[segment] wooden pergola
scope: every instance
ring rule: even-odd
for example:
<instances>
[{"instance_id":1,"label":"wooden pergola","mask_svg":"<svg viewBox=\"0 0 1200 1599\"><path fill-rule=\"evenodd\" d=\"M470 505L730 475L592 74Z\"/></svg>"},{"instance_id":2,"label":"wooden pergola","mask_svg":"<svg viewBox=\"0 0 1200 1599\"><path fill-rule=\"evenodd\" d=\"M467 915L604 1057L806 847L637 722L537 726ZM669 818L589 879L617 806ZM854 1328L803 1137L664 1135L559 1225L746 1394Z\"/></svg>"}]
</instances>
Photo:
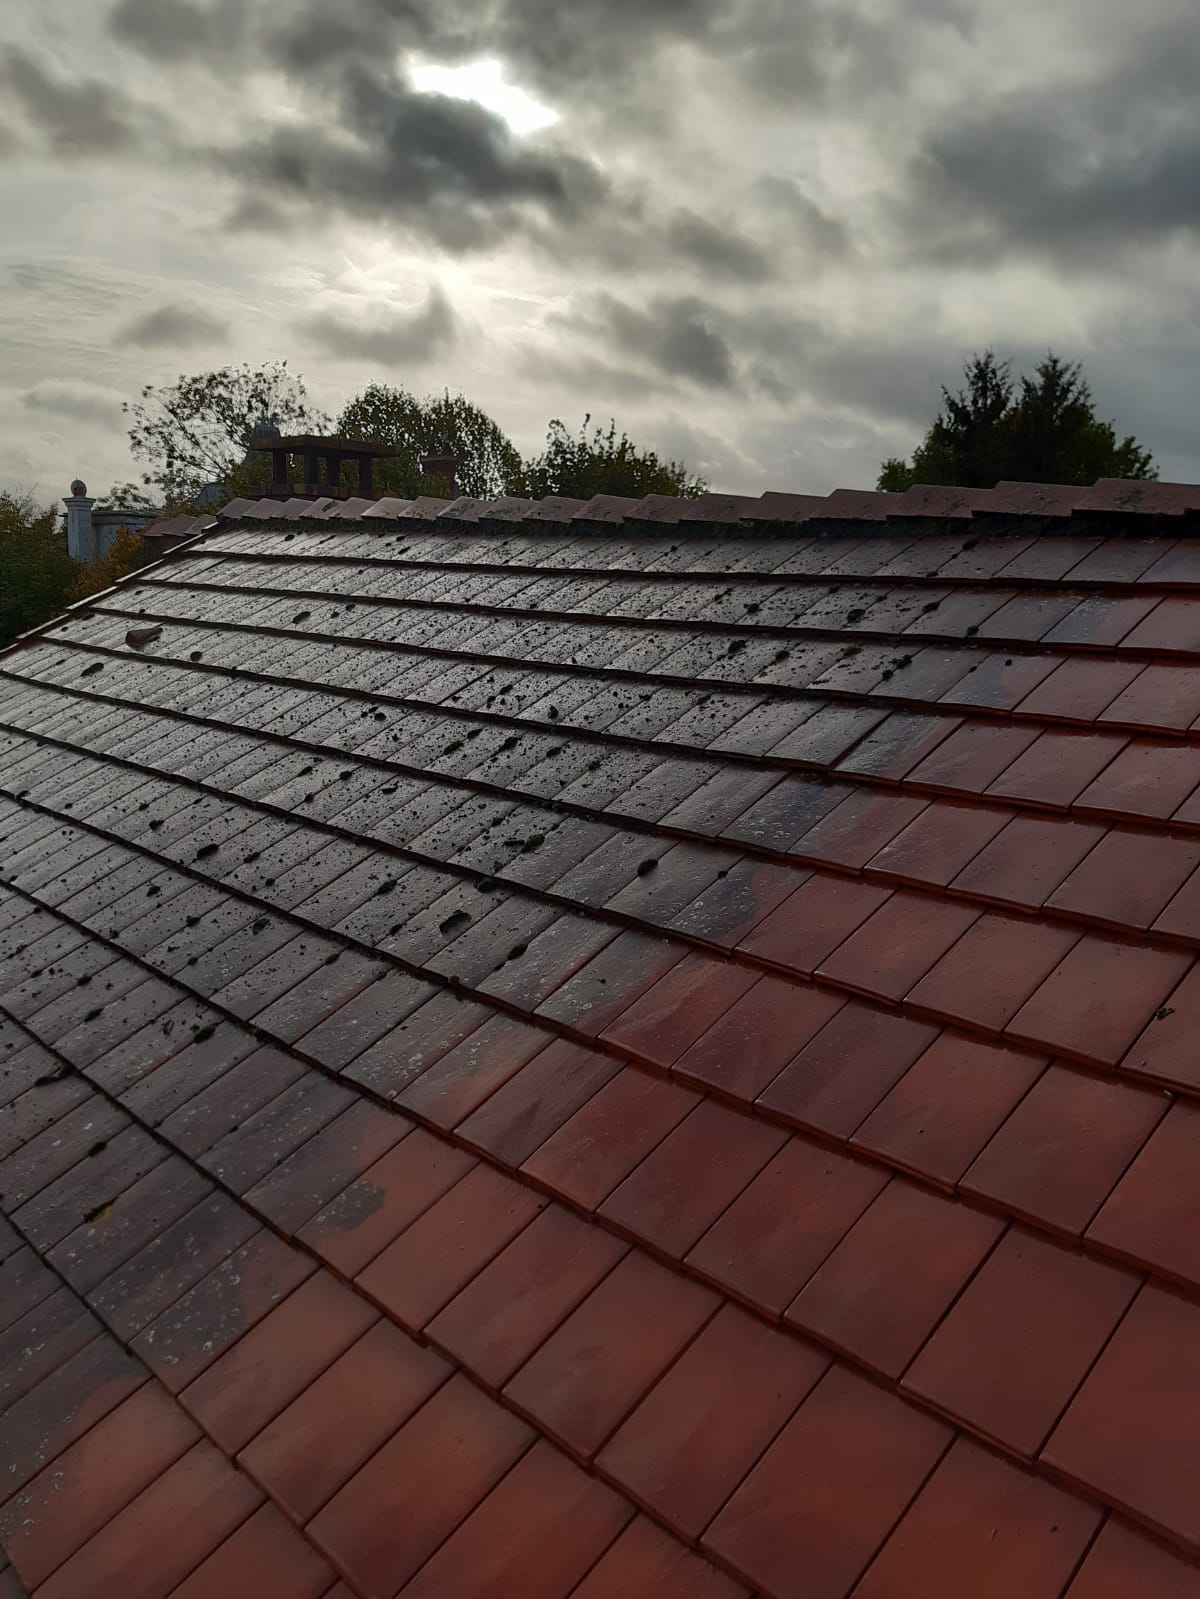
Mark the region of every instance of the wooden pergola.
<instances>
[{"instance_id":1,"label":"wooden pergola","mask_svg":"<svg viewBox=\"0 0 1200 1599\"><path fill-rule=\"evenodd\" d=\"M357 464L357 486L349 492L364 498L374 498L373 465L376 461L400 458L404 452L391 446L337 436L306 435L283 436L270 441L269 447L273 463L270 493L273 498L302 497L345 497L341 484L341 467L346 460ZM454 457L447 448L440 454L421 459L422 470L429 475L447 478L451 499L456 496ZM289 456L303 456L303 480L296 482L289 470Z\"/></svg>"}]
</instances>

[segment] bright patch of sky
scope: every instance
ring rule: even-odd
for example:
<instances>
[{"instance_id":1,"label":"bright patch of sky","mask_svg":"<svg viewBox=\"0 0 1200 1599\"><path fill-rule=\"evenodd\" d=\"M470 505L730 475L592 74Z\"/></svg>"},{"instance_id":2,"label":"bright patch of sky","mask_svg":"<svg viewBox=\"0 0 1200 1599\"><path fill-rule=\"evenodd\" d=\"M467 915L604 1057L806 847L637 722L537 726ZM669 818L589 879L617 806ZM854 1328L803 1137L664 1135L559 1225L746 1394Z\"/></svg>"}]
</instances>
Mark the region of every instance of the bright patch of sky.
<instances>
[{"instance_id":1,"label":"bright patch of sky","mask_svg":"<svg viewBox=\"0 0 1200 1599\"><path fill-rule=\"evenodd\" d=\"M525 90L507 80L503 63L492 57L460 65L446 66L420 61L409 63L409 79L418 90L472 101L501 117L515 134L526 135L559 122L559 114Z\"/></svg>"}]
</instances>

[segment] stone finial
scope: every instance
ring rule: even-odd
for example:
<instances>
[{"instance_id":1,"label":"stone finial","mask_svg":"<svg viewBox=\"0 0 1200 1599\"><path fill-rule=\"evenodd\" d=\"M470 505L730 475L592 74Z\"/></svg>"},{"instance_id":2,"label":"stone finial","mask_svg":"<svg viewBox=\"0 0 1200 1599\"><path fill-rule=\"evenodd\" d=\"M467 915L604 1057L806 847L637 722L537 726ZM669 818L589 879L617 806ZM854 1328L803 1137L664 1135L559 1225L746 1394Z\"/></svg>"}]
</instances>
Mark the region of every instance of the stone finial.
<instances>
[{"instance_id":1,"label":"stone finial","mask_svg":"<svg viewBox=\"0 0 1200 1599\"><path fill-rule=\"evenodd\" d=\"M71 495L77 498L81 498L87 496L87 485L82 479L78 478L71 483Z\"/></svg>"}]
</instances>

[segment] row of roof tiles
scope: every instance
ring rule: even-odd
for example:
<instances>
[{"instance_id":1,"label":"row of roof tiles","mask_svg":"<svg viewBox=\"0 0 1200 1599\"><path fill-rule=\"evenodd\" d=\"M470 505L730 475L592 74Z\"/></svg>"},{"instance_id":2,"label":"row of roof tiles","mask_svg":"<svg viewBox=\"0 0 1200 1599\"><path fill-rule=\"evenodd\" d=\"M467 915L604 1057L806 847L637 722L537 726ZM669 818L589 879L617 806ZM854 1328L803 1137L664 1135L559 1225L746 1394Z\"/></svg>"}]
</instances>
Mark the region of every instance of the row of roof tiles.
<instances>
[{"instance_id":1,"label":"row of roof tiles","mask_svg":"<svg viewBox=\"0 0 1200 1599\"><path fill-rule=\"evenodd\" d=\"M491 499L463 496L451 502L428 497L409 500L395 497L332 499L234 499L220 512L224 519L384 520L409 519L455 523L571 525L602 527L802 526L811 523L880 523L930 519L987 525L989 519L1035 518L1046 520L1109 518L1182 517L1200 511L1200 486L1101 478L1092 487L1003 482L991 490L919 485L901 493L839 489L827 496L767 492L758 498L708 492L693 499L654 494L639 499L601 493L586 501L561 497L530 500L507 496Z\"/></svg>"}]
</instances>

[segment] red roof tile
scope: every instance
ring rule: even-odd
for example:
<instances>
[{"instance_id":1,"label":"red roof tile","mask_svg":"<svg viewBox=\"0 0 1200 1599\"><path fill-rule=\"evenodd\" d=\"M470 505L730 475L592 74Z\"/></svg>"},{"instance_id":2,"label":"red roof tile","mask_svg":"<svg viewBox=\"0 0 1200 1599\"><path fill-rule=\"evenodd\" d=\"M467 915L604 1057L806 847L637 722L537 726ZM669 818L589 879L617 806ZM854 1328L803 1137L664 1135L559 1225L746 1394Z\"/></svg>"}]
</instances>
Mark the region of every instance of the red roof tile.
<instances>
[{"instance_id":1,"label":"red roof tile","mask_svg":"<svg viewBox=\"0 0 1200 1599\"><path fill-rule=\"evenodd\" d=\"M529 1447L534 1434L518 1418L491 1402L463 1376L454 1376L419 1408L347 1482L309 1523L307 1534L356 1591L394 1596L457 1527L483 1501ZM433 1459L440 1463L436 1474L429 1469Z\"/></svg>"},{"instance_id":2,"label":"red roof tile","mask_svg":"<svg viewBox=\"0 0 1200 1599\"><path fill-rule=\"evenodd\" d=\"M718 1307L716 1296L698 1284L672 1273L635 1250L621 1261L509 1381L504 1392L509 1401L575 1454L586 1459L596 1452L642 1395L661 1377ZM652 1319L645 1314L649 1305L655 1306Z\"/></svg>"},{"instance_id":3,"label":"red roof tile","mask_svg":"<svg viewBox=\"0 0 1200 1599\"><path fill-rule=\"evenodd\" d=\"M442 1599L445 1595L472 1591L544 1596L569 1592L635 1513L630 1503L569 1462L547 1441L534 1446L403 1589L410 1599Z\"/></svg>"},{"instance_id":4,"label":"red roof tile","mask_svg":"<svg viewBox=\"0 0 1200 1599\"><path fill-rule=\"evenodd\" d=\"M1046 1463L1072 1480L1095 1486L1103 1498L1188 1546L1194 1555L1200 1548L1200 1520L1193 1491L1200 1442L1193 1422L1200 1396L1200 1353L1196 1306L1151 1284L1144 1288L1087 1376L1045 1450Z\"/></svg>"},{"instance_id":5,"label":"red roof tile","mask_svg":"<svg viewBox=\"0 0 1200 1599\"><path fill-rule=\"evenodd\" d=\"M596 1287L626 1253L627 1246L602 1229L590 1226L563 1206L549 1206L451 1300L426 1328L427 1336L490 1385L499 1388L535 1352L554 1328Z\"/></svg>"},{"instance_id":6,"label":"red roof tile","mask_svg":"<svg viewBox=\"0 0 1200 1599\"><path fill-rule=\"evenodd\" d=\"M380 1320L356 1343L310 1383L280 1414L258 1433L238 1457L238 1463L289 1516L302 1525L307 1522L443 1384L451 1368L432 1351L410 1341L386 1320Z\"/></svg>"},{"instance_id":7,"label":"red roof tile","mask_svg":"<svg viewBox=\"0 0 1200 1599\"><path fill-rule=\"evenodd\" d=\"M1169 1108L1166 1096L1054 1064L1040 1078L963 1177L961 1187L1039 1225L1078 1236L1122 1180L1124 1172Z\"/></svg>"},{"instance_id":8,"label":"red roof tile","mask_svg":"<svg viewBox=\"0 0 1200 1599\"><path fill-rule=\"evenodd\" d=\"M899 1178L892 1180L848 1231L804 1286L787 1311L787 1321L888 1378L898 1378L1004 1231L1003 1221L966 1206L950 1204Z\"/></svg>"},{"instance_id":9,"label":"red roof tile","mask_svg":"<svg viewBox=\"0 0 1200 1599\"><path fill-rule=\"evenodd\" d=\"M796 1137L788 1142L696 1245L688 1257L688 1265L761 1309L775 1315L781 1314L802 1285L880 1191L886 1180L882 1172Z\"/></svg>"},{"instance_id":10,"label":"red roof tile","mask_svg":"<svg viewBox=\"0 0 1200 1599\"><path fill-rule=\"evenodd\" d=\"M645 1517L638 1516L627 1527L573 1593L573 1599L628 1599L628 1595L641 1592L654 1595L656 1599L746 1599L746 1590Z\"/></svg>"},{"instance_id":11,"label":"red roof tile","mask_svg":"<svg viewBox=\"0 0 1200 1599\"><path fill-rule=\"evenodd\" d=\"M1028 1460L1033 1458L1136 1294L1138 1278L1113 1266L1094 1261L1018 1229L1010 1229L904 1375L903 1388L931 1402L975 1432Z\"/></svg>"},{"instance_id":12,"label":"red roof tile","mask_svg":"<svg viewBox=\"0 0 1200 1599\"><path fill-rule=\"evenodd\" d=\"M930 1181L953 1188L976 1156L1041 1075L1046 1058L946 1032L942 1033L897 1083L852 1137L854 1145Z\"/></svg>"},{"instance_id":13,"label":"red roof tile","mask_svg":"<svg viewBox=\"0 0 1200 1599\"><path fill-rule=\"evenodd\" d=\"M1070 1599L1122 1599L1133 1592L1147 1599L1194 1599L1200 1591L1200 1579L1195 1568L1184 1565L1143 1536L1133 1532L1115 1517L1109 1517L1067 1593Z\"/></svg>"},{"instance_id":14,"label":"red roof tile","mask_svg":"<svg viewBox=\"0 0 1200 1599\"><path fill-rule=\"evenodd\" d=\"M32 1590L199 1441L200 1432L154 1383L146 1383L61 1453L0 1510L0 1537L23 1582Z\"/></svg>"},{"instance_id":15,"label":"red roof tile","mask_svg":"<svg viewBox=\"0 0 1200 1599\"><path fill-rule=\"evenodd\" d=\"M698 1536L828 1367L830 1358L814 1347L771 1328L740 1309L728 1304L704 1329L628 1419L597 1458L598 1469L689 1540Z\"/></svg>"},{"instance_id":16,"label":"red roof tile","mask_svg":"<svg viewBox=\"0 0 1200 1599\"><path fill-rule=\"evenodd\" d=\"M113 1515L37 1589L49 1599L73 1599L82 1592L99 1599L139 1599L170 1590L222 1545L260 1506L262 1495L211 1445L201 1440Z\"/></svg>"},{"instance_id":17,"label":"red roof tile","mask_svg":"<svg viewBox=\"0 0 1200 1599\"><path fill-rule=\"evenodd\" d=\"M490 1591L594 1599L641 1592L698 1599L1005 1595L1085 1599L1197 1592L1194 1191L1200 870L1197 490L1104 484L800 496L246 505L146 570L0 656L0 1451L0 1572L43 1595L279 1594L284 1599Z\"/></svg>"},{"instance_id":18,"label":"red roof tile","mask_svg":"<svg viewBox=\"0 0 1200 1599\"><path fill-rule=\"evenodd\" d=\"M922 1595L924 1599L954 1599L969 1593L973 1599L1004 1599L1019 1594L1025 1599L1055 1599L1072 1573L1101 1519L1100 1511L990 1455L972 1443L962 1439L954 1445L883 1548L855 1592L857 1599L896 1599L899 1595Z\"/></svg>"},{"instance_id":19,"label":"red roof tile","mask_svg":"<svg viewBox=\"0 0 1200 1599\"><path fill-rule=\"evenodd\" d=\"M949 1443L951 1430L841 1367L828 1372L734 1494L704 1536L704 1545L757 1587L783 1596L806 1592L816 1599L844 1599L880 1544L888 1536Z\"/></svg>"}]
</instances>

